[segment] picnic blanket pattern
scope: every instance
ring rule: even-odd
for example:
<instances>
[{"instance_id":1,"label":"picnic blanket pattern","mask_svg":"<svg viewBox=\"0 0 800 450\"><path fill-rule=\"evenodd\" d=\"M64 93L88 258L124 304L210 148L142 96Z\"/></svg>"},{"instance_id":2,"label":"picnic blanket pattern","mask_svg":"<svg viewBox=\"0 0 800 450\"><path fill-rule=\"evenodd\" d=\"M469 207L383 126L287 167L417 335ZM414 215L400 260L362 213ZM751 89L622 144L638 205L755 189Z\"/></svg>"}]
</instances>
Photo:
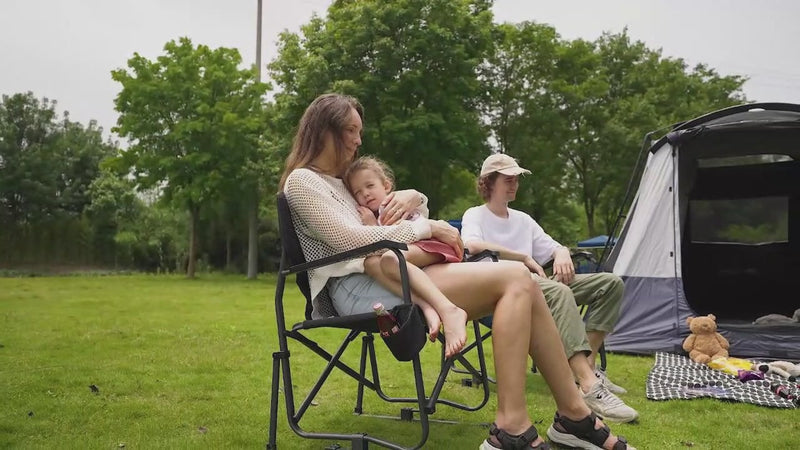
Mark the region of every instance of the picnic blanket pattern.
<instances>
[{"instance_id":1,"label":"picnic blanket pattern","mask_svg":"<svg viewBox=\"0 0 800 450\"><path fill-rule=\"evenodd\" d=\"M651 400L688 399L703 397L710 397L724 400L742 402L777 408L795 408L793 403L774 394L770 389L770 384L775 381L785 385L789 384L786 379L774 374L767 374L763 380L756 380L741 382L738 378L718 370L712 369L706 365L697 363L684 356L670 353L658 352L656 356L655 363L647 378L646 389L646 397Z\"/></svg>"}]
</instances>

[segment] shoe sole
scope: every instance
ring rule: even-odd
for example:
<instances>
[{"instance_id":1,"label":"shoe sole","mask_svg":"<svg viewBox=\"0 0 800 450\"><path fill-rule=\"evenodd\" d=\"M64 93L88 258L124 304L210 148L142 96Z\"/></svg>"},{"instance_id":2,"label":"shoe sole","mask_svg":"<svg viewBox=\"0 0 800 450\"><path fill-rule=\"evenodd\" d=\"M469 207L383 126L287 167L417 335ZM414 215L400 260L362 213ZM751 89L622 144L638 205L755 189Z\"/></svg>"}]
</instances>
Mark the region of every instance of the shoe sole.
<instances>
[{"instance_id":1,"label":"shoe sole","mask_svg":"<svg viewBox=\"0 0 800 450\"><path fill-rule=\"evenodd\" d=\"M479 450L501 450L494 446L489 443L488 440L484 440L482 444L479 446Z\"/></svg>"},{"instance_id":2,"label":"shoe sole","mask_svg":"<svg viewBox=\"0 0 800 450\"><path fill-rule=\"evenodd\" d=\"M557 430L551 425L548 429L546 434L551 441L564 446L586 450L603 450L602 447L598 447L591 443L580 439L572 434L562 433ZM487 449L480 449L483 450L489 450Z\"/></svg>"},{"instance_id":3,"label":"shoe sole","mask_svg":"<svg viewBox=\"0 0 800 450\"><path fill-rule=\"evenodd\" d=\"M622 417L609 415L605 414L601 414L601 413L592 409L593 412L599 416L605 421L609 421L617 423L629 423L634 421L638 419L639 417L638 413L630 417L628 416Z\"/></svg>"}]
</instances>

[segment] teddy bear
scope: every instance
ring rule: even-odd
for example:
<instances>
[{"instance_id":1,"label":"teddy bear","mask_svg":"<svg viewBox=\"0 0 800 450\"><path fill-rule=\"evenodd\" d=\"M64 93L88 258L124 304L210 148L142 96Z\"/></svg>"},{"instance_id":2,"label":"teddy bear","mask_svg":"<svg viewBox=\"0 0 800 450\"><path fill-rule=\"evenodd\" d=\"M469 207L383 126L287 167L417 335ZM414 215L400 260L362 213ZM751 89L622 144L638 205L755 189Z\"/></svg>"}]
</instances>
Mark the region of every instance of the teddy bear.
<instances>
[{"instance_id":1,"label":"teddy bear","mask_svg":"<svg viewBox=\"0 0 800 450\"><path fill-rule=\"evenodd\" d=\"M717 331L716 318L712 313L706 316L694 317L689 317L687 320L691 333L683 342L683 349L688 352L691 359L698 363L704 364L718 358L728 357L729 342Z\"/></svg>"}]
</instances>

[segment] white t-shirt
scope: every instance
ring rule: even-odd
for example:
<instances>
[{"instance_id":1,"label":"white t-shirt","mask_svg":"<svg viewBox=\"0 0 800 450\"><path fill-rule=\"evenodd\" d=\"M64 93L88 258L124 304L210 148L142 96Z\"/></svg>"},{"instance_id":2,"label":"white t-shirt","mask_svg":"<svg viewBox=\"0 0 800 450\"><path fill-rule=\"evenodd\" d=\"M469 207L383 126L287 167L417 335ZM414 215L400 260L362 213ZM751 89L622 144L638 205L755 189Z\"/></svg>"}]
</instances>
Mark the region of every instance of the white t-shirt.
<instances>
[{"instance_id":1,"label":"white t-shirt","mask_svg":"<svg viewBox=\"0 0 800 450\"><path fill-rule=\"evenodd\" d=\"M503 246L507 249L532 256L540 264L544 264L552 259L554 250L562 246L545 232L541 226L529 215L520 211L508 208L509 215L507 218L496 216L485 204L470 208L463 214L461 234L463 241L466 245L473 241L482 241Z\"/></svg>"}]
</instances>

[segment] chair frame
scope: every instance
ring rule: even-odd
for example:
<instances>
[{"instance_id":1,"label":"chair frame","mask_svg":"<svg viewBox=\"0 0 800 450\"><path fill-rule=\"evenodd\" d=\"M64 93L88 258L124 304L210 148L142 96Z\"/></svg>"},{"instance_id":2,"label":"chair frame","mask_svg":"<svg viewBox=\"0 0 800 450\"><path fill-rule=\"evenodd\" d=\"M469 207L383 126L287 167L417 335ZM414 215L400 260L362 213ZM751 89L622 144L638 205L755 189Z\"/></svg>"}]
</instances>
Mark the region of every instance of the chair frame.
<instances>
[{"instance_id":1,"label":"chair frame","mask_svg":"<svg viewBox=\"0 0 800 450\"><path fill-rule=\"evenodd\" d=\"M394 252L399 260L404 303L411 303L407 267L402 250L407 249L407 244L385 240L310 262L305 262L291 218L291 213L285 196L281 193L278 197L278 213L282 247L282 253L275 293L275 308L278 336L279 351L273 353L268 449L277 449L277 421L280 384L282 379L287 418L290 428L301 438L343 441L349 441L353 449L367 449L369 442L390 449L421 448L427 440L430 432L429 416L435 412L437 404L468 411L477 411L487 404L490 392L482 337L477 320L472 322L476 340L468 347L442 364L437 380L430 393L426 395L419 354L411 360L416 392L415 397L394 397L387 395L381 386L373 334L378 332L374 313L368 313L311 320L311 302L307 271L313 269L370 254L382 249ZM340 433L333 431L307 431L301 427L301 421L315 398L334 369L339 369L357 382L357 393L354 414L363 415L364 389L372 390L384 401L411 405L401 409L400 419L411 421L415 412L419 415L420 437L413 447L405 447L391 440L363 433ZM311 350L327 362L320 376L300 402L296 402L291 372L289 343L290 339ZM459 362L482 388L483 394L478 404L470 405L439 398L446 379L455 361ZM285 279L296 274L296 283L306 299L306 320L287 328L284 305ZM348 334L332 354L303 333L321 327L348 329ZM347 347L360 335L362 335L361 351L359 368L355 369L340 360ZM474 348L478 349L478 368L471 364L462 354ZM368 359L370 372L366 373Z\"/></svg>"}]
</instances>

